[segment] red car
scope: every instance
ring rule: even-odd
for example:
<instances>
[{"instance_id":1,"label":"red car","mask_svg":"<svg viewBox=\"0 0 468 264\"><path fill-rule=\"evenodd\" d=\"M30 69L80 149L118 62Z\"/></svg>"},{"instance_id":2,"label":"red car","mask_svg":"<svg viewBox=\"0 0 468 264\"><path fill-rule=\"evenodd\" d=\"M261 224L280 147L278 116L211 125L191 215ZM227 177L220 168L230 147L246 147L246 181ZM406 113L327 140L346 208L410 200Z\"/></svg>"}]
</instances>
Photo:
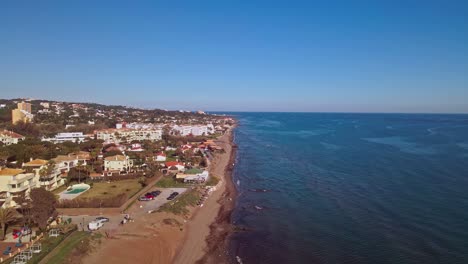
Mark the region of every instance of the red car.
<instances>
[{"instance_id":1,"label":"red car","mask_svg":"<svg viewBox=\"0 0 468 264\"><path fill-rule=\"evenodd\" d=\"M155 196L149 193L147 193L144 197L148 198L149 199L154 200Z\"/></svg>"}]
</instances>

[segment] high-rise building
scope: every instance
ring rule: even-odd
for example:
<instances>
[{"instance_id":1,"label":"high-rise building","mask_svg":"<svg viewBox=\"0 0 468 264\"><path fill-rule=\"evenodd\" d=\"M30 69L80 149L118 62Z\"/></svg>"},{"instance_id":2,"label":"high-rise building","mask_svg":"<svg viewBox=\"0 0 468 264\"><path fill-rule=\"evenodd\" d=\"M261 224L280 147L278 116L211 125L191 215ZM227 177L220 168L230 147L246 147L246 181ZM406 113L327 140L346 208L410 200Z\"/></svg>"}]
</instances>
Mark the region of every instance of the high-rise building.
<instances>
[{"instance_id":1,"label":"high-rise building","mask_svg":"<svg viewBox=\"0 0 468 264\"><path fill-rule=\"evenodd\" d=\"M15 124L21 121L24 122L29 122L32 120L33 116L31 113L31 104L29 103L22 102L17 104L17 109L12 110L12 123Z\"/></svg>"},{"instance_id":2,"label":"high-rise building","mask_svg":"<svg viewBox=\"0 0 468 264\"><path fill-rule=\"evenodd\" d=\"M23 102L21 102L17 104L17 109L26 111L26 112L30 113L32 112L31 109L31 104L29 103Z\"/></svg>"}]
</instances>

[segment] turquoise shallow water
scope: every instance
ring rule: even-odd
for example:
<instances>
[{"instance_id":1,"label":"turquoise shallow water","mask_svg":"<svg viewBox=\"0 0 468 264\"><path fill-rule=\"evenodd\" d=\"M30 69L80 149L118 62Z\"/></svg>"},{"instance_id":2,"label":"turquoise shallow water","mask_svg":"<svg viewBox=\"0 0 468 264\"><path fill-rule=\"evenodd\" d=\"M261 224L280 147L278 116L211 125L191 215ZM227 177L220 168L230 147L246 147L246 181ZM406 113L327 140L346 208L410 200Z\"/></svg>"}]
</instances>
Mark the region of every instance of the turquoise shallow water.
<instances>
[{"instance_id":1,"label":"turquoise shallow water","mask_svg":"<svg viewBox=\"0 0 468 264\"><path fill-rule=\"evenodd\" d=\"M235 142L239 145L237 163L234 173L234 181L238 183L239 197L232 221L236 224L247 227L250 231L234 234L231 243L231 254L240 256L247 263L425 263L468 263L468 115L344 114L266 113L234 113L241 122L235 133Z\"/></svg>"}]
</instances>

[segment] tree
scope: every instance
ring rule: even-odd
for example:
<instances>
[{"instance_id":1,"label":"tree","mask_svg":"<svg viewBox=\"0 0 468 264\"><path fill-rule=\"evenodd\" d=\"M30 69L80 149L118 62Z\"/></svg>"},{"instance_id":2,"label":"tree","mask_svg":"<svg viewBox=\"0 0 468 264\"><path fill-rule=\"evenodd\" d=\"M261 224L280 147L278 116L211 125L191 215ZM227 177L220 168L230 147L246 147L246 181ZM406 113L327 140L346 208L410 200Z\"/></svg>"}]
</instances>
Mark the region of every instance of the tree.
<instances>
[{"instance_id":1,"label":"tree","mask_svg":"<svg viewBox=\"0 0 468 264\"><path fill-rule=\"evenodd\" d=\"M53 160L49 160L47 164L41 169L40 168L39 174L41 178L45 178L53 174L55 169L55 162Z\"/></svg>"},{"instance_id":2,"label":"tree","mask_svg":"<svg viewBox=\"0 0 468 264\"><path fill-rule=\"evenodd\" d=\"M19 218L17 213L14 209L10 208L0 208L0 225L2 233L1 241L5 239L5 236L6 230L9 224L15 223L18 219Z\"/></svg>"},{"instance_id":3,"label":"tree","mask_svg":"<svg viewBox=\"0 0 468 264\"><path fill-rule=\"evenodd\" d=\"M38 225L41 230L43 230L47 227L48 221L51 217L54 218L57 216L56 206L58 202L54 194L48 191L43 188L36 188L31 190L30 195L32 202L32 206L31 213L33 221Z\"/></svg>"}]
</instances>

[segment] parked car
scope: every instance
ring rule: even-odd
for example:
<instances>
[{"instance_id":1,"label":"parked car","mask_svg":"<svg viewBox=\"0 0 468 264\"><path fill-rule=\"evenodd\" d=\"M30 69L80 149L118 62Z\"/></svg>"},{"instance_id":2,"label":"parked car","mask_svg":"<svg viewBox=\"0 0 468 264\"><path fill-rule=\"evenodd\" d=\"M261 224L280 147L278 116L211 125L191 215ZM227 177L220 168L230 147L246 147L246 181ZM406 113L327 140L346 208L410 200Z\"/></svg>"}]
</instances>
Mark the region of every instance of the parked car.
<instances>
[{"instance_id":1,"label":"parked car","mask_svg":"<svg viewBox=\"0 0 468 264\"><path fill-rule=\"evenodd\" d=\"M137 199L140 201L148 201L152 200L152 199L145 196L142 196Z\"/></svg>"},{"instance_id":2,"label":"parked car","mask_svg":"<svg viewBox=\"0 0 468 264\"><path fill-rule=\"evenodd\" d=\"M93 221L88 224L88 228L90 231L94 231L99 229L100 228L104 225L104 223L100 221Z\"/></svg>"},{"instance_id":3,"label":"parked car","mask_svg":"<svg viewBox=\"0 0 468 264\"><path fill-rule=\"evenodd\" d=\"M169 197L167 197L167 200L172 200L180 193L176 192L172 192L174 193L171 193Z\"/></svg>"},{"instance_id":4,"label":"parked car","mask_svg":"<svg viewBox=\"0 0 468 264\"><path fill-rule=\"evenodd\" d=\"M110 219L106 217L98 217L94 220L96 221L107 222L109 222Z\"/></svg>"},{"instance_id":5,"label":"parked car","mask_svg":"<svg viewBox=\"0 0 468 264\"><path fill-rule=\"evenodd\" d=\"M145 196L145 197L151 199L152 201L155 197L155 196L149 193L148 192Z\"/></svg>"}]
</instances>

